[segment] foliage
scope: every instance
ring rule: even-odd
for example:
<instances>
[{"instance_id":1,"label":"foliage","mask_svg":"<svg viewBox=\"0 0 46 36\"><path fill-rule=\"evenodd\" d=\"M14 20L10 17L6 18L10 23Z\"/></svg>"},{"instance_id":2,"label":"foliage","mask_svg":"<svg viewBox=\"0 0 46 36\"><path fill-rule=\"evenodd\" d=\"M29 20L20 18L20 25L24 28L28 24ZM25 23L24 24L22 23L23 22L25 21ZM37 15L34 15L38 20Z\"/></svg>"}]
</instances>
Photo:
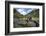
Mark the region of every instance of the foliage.
<instances>
[{"instance_id":1,"label":"foliage","mask_svg":"<svg viewBox=\"0 0 46 36\"><path fill-rule=\"evenodd\" d=\"M24 15L20 14L17 10L16 12L16 9L14 9L14 17L17 18L27 18L28 17L39 18L39 9L35 9L31 11L33 12L26 14L28 15Z\"/></svg>"}]
</instances>

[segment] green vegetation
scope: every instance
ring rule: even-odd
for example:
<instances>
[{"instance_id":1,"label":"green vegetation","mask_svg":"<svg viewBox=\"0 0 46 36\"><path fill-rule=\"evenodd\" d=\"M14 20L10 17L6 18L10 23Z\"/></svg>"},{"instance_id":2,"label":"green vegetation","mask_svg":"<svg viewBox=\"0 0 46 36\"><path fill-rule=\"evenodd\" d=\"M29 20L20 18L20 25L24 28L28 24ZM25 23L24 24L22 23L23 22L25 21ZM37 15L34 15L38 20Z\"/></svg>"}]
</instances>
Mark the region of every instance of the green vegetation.
<instances>
[{"instance_id":1,"label":"green vegetation","mask_svg":"<svg viewBox=\"0 0 46 36\"><path fill-rule=\"evenodd\" d=\"M26 15L29 16L30 16L34 18L39 18L39 9L34 9L36 10L32 10L32 12Z\"/></svg>"},{"instance_id":2,"label":"green vegetation","mask_svg":"<svg viewBox=\"0 0 46 36\"><path fill-rule=\"evenodd\" d=\"M39 23L39 9L35 9L31 11L31 13L26 14L28 15L24 15L20 14L17 10L16 12L16 9L14 9L14 18L17 18L25 21L25 19L26 21L28 17L29 17L33 18L31 19ZM19 24L20 26L25 27L31 27L31 25L23 24Z\"/></svg>"},{"instance_id":3,"label":"green vegetation","mask_svg":"<svg viewBox=\"0 0 46 36\"><path fill-rule=\"evenodd\" d=\"M36 10L32 10L32 12L27 14L26 16L25 14L25 16L21 14L15 10L14 11L14 17L19 18L26 18L31 16L33 18L39 18L39 9L34 9Z\"/></svg>"}]
</instances>

